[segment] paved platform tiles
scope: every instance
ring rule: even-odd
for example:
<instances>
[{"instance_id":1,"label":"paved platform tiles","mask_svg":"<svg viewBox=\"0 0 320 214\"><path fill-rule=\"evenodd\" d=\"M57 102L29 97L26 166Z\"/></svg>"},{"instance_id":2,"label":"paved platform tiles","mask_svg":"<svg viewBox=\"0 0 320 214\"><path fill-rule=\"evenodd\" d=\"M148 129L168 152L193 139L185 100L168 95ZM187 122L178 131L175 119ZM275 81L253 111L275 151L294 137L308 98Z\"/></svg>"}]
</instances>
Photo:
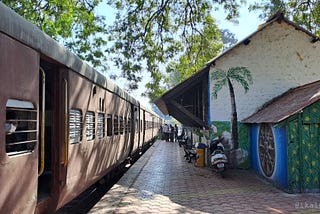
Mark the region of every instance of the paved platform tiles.
<instances>
[{"instance_id":1,"label":"paved platform tiles","mask_svg":"<svg viewBox=\"0 0 320 214\"><path fill-rule=\"evenodd\" d=\"M177 143L172 143L159 140L140 158L108 193L91 209L90 214L121 213L214 213L242 213L244 214L255 213L320 213L320 194L288 194L274 187L268 182L258 176L255 172L248 170L231 170L227 171L226 178L222 178L214 173L210 169L196 167L185 160L183 149L179 147Z\"/></svg>"}]
</instances>

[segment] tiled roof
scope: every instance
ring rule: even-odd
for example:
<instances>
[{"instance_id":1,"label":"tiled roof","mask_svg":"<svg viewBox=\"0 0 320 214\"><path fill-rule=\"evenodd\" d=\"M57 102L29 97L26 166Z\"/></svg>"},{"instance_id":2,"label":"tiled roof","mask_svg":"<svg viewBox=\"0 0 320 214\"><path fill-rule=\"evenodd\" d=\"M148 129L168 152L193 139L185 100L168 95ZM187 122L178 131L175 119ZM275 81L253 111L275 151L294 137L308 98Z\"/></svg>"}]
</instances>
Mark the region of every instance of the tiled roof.
<instances>
[{"instance_id":1,"label":"tiled roof","mask_svg":"<svg viewBox=\"0 0 320 214\"><path fill-rule=\"evenodd\" d=\"M262 108L252 115L245 119L240 122L247 123L278 123L299 112L308 106L314 103L320 99L320 80L312 83L297 87L298 88L291 89L262 106Z\"/></svg>"}]
</instances>

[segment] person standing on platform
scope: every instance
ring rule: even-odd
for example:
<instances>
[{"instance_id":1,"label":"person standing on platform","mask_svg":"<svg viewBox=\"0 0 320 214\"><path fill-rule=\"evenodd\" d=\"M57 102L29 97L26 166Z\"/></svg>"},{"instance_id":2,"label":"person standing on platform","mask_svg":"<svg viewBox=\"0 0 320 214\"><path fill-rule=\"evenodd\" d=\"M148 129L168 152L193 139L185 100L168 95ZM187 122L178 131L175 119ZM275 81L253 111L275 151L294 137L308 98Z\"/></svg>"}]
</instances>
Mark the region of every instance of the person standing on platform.
<instances>
[{"instance_id":1,"label":"person standing on platform","mask_svg":"<svg viewBox=\"0 0 320 214\"><path fill-rule=\"evenodd\" d=\"M161 125L159 129L159 135L161 140L164 140L163 133L163 125Z\"/></svg>"},{"instance_id":2,"label":"person standing on platform","mask_svg":"<svg viewBox=\"0 0 320 214\"><path fill-rule=\"evenodd\" d=\"M174 126L173 128L172 124L170 124L170 142L174 142Z\"/></svg>"},{"instance_id":3,"label":"person standing on platform","mask_svg":"<svg viewBox=\"0 0 320 214\"><path fill-rule=\"evenodd\" d=\"M174 129L174 141L177 142L178 134L178 128L177 124L175 124Z\"/></svg>"},{"instance_id":4,"label":"person standing on platform","mask_svg":"<svg viewBox=\"0 0 320 214\"><path fill-rule=\"evenodd\" d=\"M166 124L164 124L163 129L164 137L166 141L169 141L169 126Z\"/></svg>"}]
</instances>

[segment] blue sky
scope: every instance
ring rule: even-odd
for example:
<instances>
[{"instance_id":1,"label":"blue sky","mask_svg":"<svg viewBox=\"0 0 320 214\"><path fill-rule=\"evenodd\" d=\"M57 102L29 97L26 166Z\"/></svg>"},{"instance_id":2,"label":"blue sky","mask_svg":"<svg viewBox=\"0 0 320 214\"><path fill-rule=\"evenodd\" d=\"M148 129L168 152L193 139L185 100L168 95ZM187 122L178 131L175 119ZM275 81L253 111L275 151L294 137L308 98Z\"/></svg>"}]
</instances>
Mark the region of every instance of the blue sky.
<instances>
[{"instance_id":1,"label":"blue sky","mask_svg":"<svg viewBox=\"0 0 320 214\"><path fill-rule=\"evenodd\" d=\"M253 3L255 1L251 0L247 0L247 4L242 6L240 10L240 16L238 20L240 22L237 24L228 21L224 19L224 15L223 11L214 15L216 19L219 27L223 29L229 29L230 32L235 34L237 39L239 41L246 37L255 31L256 31L259 25L265 21L259 19L259 14L256 12L249 12L248 7L249 7L249 3Z\"/></svg>"}]
</instances>

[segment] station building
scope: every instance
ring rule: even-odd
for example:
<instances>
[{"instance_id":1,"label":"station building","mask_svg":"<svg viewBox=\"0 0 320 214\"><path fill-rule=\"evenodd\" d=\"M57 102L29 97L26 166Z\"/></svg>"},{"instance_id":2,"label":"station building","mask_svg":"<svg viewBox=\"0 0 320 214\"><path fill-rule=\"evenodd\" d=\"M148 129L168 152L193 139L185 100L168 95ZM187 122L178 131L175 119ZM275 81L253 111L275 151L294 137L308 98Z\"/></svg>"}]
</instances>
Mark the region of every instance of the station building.
<instances>
[{"instance_id":1,"label":"station building","mask_svg":"<svg viewBox=\"0 0 320 214\"><path fill-rule=\"evenodd\" d=\"M278 186L290 192L320 191L319 176L319 168L320 164L319 155L319 126L318 97L320 93L319 81L320 77L320 45L319 38L310 32L290 21L284 17L283 13L279 12L259 26L257 30L231 48L209 61L202 69L186 80L173 88L157 99L155 103L164 114L169 114L186 126L208 129L212 125L216 126L219 132L230 132L231 105L229 92L227 86L218 92L217 100L212 96L213 80L212 73L213 69L226 70L233 67L245 67L250 71L254 81L247 94L240 85L234 82L239 128L239 147L235 152L239 168L253 168L263 176L272 181ZM277 111L286 116L278 118ZM270 116L271 120L263 120ZM272 138L275 143L270 142Z\"/></svg>"}]
</instances>

